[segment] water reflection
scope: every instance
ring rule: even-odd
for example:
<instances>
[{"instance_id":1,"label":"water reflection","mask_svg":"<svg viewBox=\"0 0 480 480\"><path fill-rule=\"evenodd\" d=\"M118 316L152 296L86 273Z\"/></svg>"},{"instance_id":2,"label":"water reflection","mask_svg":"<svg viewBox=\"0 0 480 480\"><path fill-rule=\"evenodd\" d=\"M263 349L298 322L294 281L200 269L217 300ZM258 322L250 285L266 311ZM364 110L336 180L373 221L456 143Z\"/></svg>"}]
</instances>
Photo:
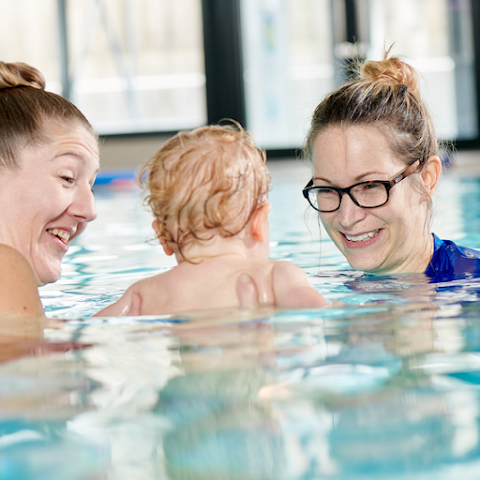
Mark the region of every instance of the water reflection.
<instances>
[{"instance_id":1,"label":"water reflection","mask_svg":"<svg viewBox=\"0 0 480 480\"><path fill-rule=\"evenodd\" d=\"M0 332L15 335L19 345L34 342L49 346L0 363L0 479L78 478L141 479L354 479L377 478L451 479L476 478L480 456L479 414L480 410L480 306L474 303L439 305L424 302L392 305L378 304L313 311L278 311L266 309L258 312L220 311L181 317L72 320L52 324L36 319L12 326L11 322L0 320Z\"/></svg>"}]
</instances>

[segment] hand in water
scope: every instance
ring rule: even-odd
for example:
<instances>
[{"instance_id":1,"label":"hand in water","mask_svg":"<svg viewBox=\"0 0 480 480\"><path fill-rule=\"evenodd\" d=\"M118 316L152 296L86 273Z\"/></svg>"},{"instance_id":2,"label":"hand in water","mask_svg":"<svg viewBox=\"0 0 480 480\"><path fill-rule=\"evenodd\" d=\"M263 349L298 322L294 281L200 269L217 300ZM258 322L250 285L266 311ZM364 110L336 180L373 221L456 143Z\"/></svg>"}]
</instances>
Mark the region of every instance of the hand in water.
<instances>
[{"instance_id":1,"label":"hand in water","mask_svg":"<svg viewBox=\"0 0 480 480\"><path fill-rule=\"evenodd\" d=\"M327 303L326 307L343 307L348 305L344 303L339 301L332 301L328 303Z\"/></svg>"},{"instance_id":2,"label":"hand in water","mask_svg":"<svg viewBox=\"0 0 480 480\"><path fill-rule=\"evenodd\" d=\"M248 274L244 273L238 277L237 282L236 288L237 294L241 308L253 309L258 307L259 305L257 288L252 278Z\"/></svg>"},{"instance_id":3,"label":"hand in water","mask_svg":"<svg viewBox=\"0 0 480 480\"><path fill-rule=\"evenodd\" d=\"M258 308L263 305L259 301L258 291L255 283L249 274L244 273L238 276L236 290L237 288L237 294L241 308L252 309ZM347 305L342 302L336 301L332 301L327 304L326 307L343 307Z\"/></svg>"}]
</instances>

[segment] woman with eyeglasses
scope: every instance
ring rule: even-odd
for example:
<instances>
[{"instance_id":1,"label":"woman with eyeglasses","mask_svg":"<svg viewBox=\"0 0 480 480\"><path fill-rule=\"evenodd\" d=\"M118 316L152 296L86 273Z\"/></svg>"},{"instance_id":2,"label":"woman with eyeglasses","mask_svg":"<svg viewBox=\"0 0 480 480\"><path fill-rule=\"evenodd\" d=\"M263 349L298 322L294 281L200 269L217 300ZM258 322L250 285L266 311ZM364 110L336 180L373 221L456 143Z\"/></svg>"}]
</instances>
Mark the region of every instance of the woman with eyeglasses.
<instances>
[{"instance_id":1,"label":"woman with eyeglasses","mask_svg":"<svg viewBox=\"0 0 480 480\"><path fill-rule=\"evenodd\" d=\"M329 94L315 109L306 142L305 155L313 164L313 177L302 192L314 209L318 211L321 221L330 237L354 269L376 274L389 273L424 273L437 281L448 280L480 272L480 252L459 246L449 240L441 240L430 231L432 200L442 169L442 164L438 154L438 144L431 118L421 97L417 73L408 65L397 57L386 58L381 61L368 61L362 67L358 78Z\"/></svg>"}]
</instances>

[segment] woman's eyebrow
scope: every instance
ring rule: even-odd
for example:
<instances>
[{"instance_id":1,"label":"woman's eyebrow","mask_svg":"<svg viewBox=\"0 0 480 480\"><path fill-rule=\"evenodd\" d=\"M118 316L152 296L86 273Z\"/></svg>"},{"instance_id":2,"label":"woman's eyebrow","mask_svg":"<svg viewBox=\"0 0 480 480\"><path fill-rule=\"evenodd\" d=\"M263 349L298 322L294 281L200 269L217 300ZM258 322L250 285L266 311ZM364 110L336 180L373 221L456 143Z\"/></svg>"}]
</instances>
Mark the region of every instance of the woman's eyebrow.
<instances>
[{"instance_id":1,"label":"woman's eyebrow","mask_svg":"<svg viewBox=\"0 0 480 480\"><path fill-rule=\"evenodd\" d=\"M59 152L52 160L52 161L56 161L61 159L61 158L66 156L70 157L76 162L78 162L83 165L86 165L88 161L87 157L80 152L72 150L64 150L66 151ZM93 176L95 176L99 173L100 169L100 167L99 167L93 172Z\"/></svg>"},{"instance_id":2,"label":"woman's eyebrow","mask_svg":"<svg viewBox=\"0 0 480 480\"><path fill-rule=\"evenodd\" d=\"M60 151L55 155L54 159L60 158L66 156L70 156L76 158L80 160L85 161L86 157L84 154L76 150L62 150L64 151Z\"/></svg>"},{"instance_id":3,"label":"woman's eyebrow","mask_svg":"<svg viewBox=\"0 0 480 480\"><path fill-rule=\"evenodd\" d=\"M365 177L372 175L383 176L386 174L376 171L372 171L370 172L366 172L361 174L354 177L353 182L355 182L359 181ZM330 184L334 184L331 181L325 178L317 176L314 176L313 180L318 180L323 181Z\"/></svg>"},{"instance_id":4,"label":"woman's eyebrow","mask_svg":"<svg viewBox=\"0 0 480 480\"><path fill-rule=\"evenodd\" d=\"M88 163L89 159L90 153L86 151L84 152L80 150L72 149L65 149L67 150L59 151L52 159L52 161L60 161L62 158L69 157L76 162L78 162L84 165ZM98 160L98 155L97 158Z\"/></svg>"},{"instance_id":5,"label":"woman's eyebrow","mask_svg":"<svg viewBox=\"0 0 480 480\"><path fill-rule=\"evenodd\" d=\"M315 176L314 175L313 180L318 180L323 181L327 183L331 184L333 183L329 181L329 180L322 177Z\"/></svg>"},{"instance_id":6,"label":"woman's eyebrow","mask_svg":"<svg viewBox=\"0 0 480 480\"><path fill-rule=\"evenodd\" d=\"M371 171L359 175L354 178L354 181L358 181L364 178L365 177L372 175L380 176L384 176L386 174L376 171Z\"/></svg>"}]
</instances>

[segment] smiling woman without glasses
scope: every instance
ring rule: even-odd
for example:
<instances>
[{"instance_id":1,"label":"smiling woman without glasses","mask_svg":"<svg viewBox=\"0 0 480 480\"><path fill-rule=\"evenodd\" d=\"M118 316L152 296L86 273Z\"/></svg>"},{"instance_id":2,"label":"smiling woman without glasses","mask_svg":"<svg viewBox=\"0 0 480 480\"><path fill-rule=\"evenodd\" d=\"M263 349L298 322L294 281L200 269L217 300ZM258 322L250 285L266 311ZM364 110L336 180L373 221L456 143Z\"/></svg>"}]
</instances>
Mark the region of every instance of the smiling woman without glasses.
<instances>
[{"instance_id":1,"label":"smiling woman without glasses","mask_svg":"<svg viewBox=\"0 0 480 480\"><path fill-rule=\"evenodd\" d=\"M82 233L89 222L96 218L92 188L99 168L99 156L97 136L88 121L74 105L59 95L45 91L45 79L38 70L23 63L6 63L0 62L0 314L15 314L35 316L43 316L43 311L37 287L58 280L61 274L61 262L73 239ZM255 286L251 278L246 275L239 275L236 285L239 302L242 307L253 307L257 304ZM135 315L140 313L142 299L137 295L133 295L130 304L122 310L121 315Z\"/></svg>"},{"instance_id":2,"label":"smiling woman without glasses","mask_svg":"<svg viewBox=\"0 0 480 480\"><path fill-rule=\"evenodd\" d=\"M480 272L480 252L459 246L450 241L440 239L430 232L432 200L442 169L441 161L438 156L438 143L430 115L421 98L417 74L410 66L396 57L388 58L386 53L383 61L368 61L362 67L358 78L329 94L317 107L313 115L305 149L305 157L313 163L314 176L302 192L312 206L319 212L321 221L330 237L354 269L376 274L389 273L424 273L438 282Z\"/></svg>"},{"instance_id":3,"label":"smiling woman without glasses","mask_svg":"<svg viewBox=\"0 0 480 480\"><path fill-rule=\"evenodd\" d=\"M0 313L15 313L29 315L42 315L43 311L38 295L37 286L57 281L61 273L61 262L72 240L86 228L87 223L96 217L92 188L99 166L98 142L92 127L80 111L67 100L60 96L46 91L44 78L38 70L23 63L0 63L0 265Z\"/></svg>"}]
</instances>

